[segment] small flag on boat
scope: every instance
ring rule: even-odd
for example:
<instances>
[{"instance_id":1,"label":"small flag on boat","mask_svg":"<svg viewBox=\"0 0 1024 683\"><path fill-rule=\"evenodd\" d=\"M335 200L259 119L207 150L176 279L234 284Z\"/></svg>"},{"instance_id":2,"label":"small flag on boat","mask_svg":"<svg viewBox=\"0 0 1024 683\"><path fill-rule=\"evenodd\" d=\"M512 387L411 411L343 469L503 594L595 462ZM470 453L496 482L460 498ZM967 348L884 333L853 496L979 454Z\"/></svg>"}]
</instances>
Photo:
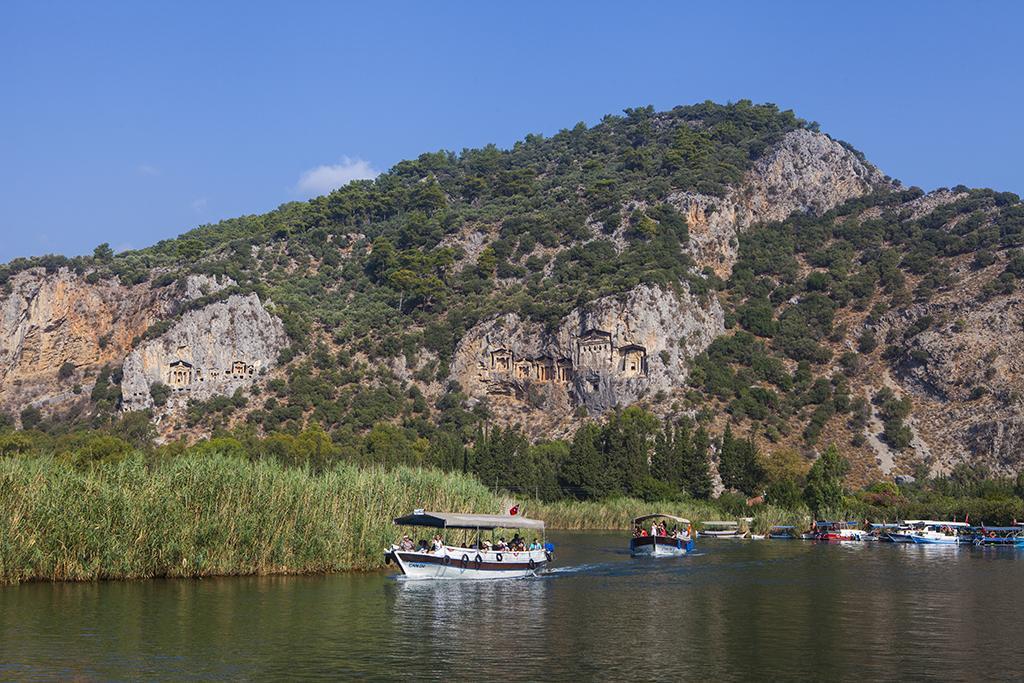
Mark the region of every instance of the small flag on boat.
<instances>
[{"instance_id":1,"label":"small flag on boat","mask_svg":"<svg viewBox=\"0 0 1024 683\"><path fill-rule=\"evenodd\" d=\"M519 506L520 505L516 504L509 509L509 515L513 516L518 514L519 510Z\"/></svg>"}]
</instances>

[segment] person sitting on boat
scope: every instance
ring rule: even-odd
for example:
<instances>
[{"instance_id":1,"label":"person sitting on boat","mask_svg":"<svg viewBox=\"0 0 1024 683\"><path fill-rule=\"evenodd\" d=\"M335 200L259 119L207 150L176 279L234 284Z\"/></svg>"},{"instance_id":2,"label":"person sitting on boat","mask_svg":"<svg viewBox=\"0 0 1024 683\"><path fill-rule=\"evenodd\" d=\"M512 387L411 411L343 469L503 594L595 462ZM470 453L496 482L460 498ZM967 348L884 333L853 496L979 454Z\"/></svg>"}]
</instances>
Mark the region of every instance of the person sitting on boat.
<instances>
[{"instance_id":1,"label":"person sitting on boat","mask_svg":"<svg viewBox=\"0 0 1024 683\"><path fill-rule=\"evenodd\" d=\"M484 539L481 544L481 548L485 551L490 551L492 548L492 544L489 540L485 539Z\"/></svg>"},{"instance_id":2,"label":"person sitting on boat","mask_svg":"<svg viewBox=\"0 0 1024 683\"><path fill-rule=\"evenodd\" d=\"M496 551L507 551L509 548L507 543L502 536L495 547Z\"/></svg>"},{"instance_id":3,"label":"person sitting on boat","mask_svg":"<svg viewBox=\"0 0 1024 683\"><path fill-rule=\"evenodd\" d=\"M542 545L536 537L529 545L529 550L531 551L538 550L542 550Z\"/></svg>"},{"instance_id":4,"label":"person sitting on boat","mask_svg":"<svg viewBox=\"0 0 1024 683\"><path fill-rule=\"evenodd\" d=\"M429 552L429 547L427 541L423 539L421 539L418 544L417 551L418 552L426 553Z\"/></svg>"},{"instance_id":5,"label":"person sitting on boat","mask_svg":"<svg viewBox=\"0 0 1024 683\"><path fill-rule=\"evenodd\" d=\"M415 546L414 542L408 534L404 534L400 541L399 546L400 550L407 551L412 551Z\"/></svg>"},{"instance_id":6,"label":"person sitting on boat","mask_svg":"<svg viewBox=\"0 0 1024 683\"><path fill-rule=\"evenodd\" d=\"M442 538L440 534L434 536L431 543L431 552L438 552L443 551L444 547L444 543Z\"/></svg>"},{"instance_id":7,"label":"person sitting on boat","mask_svg":"<svg viewBox=\"0 0 1024 683\"><path fill-rule=\"evenodd\" d=\"M640 529L640 537L646 537L649 535L646 529Z\"/></svg>"}]
</instances>

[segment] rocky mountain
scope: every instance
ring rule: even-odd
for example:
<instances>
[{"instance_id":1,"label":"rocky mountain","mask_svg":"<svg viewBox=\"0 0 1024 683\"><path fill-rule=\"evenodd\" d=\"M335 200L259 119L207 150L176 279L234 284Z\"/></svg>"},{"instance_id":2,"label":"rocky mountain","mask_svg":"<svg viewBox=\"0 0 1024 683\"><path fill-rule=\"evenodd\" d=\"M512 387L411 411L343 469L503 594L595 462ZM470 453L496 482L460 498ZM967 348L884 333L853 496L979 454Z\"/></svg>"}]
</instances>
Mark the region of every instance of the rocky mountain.
<instances>
[{"instance_id":1,"label":"rocky mountain","mask_svg":"<svg viewBox=\"0 0 1024 683\"><path fill-rule=\"evenodd\" d=\"M926 194L887 178L854 149L773 105L704 103L660 113L643 107L547 138L531 135L512 148L430 153L320 198L200 228L145 250L113 255L102 244L92 257L20 259L0 269L0 409L17 419L30 406L53 424L100 423L121 412L148 410L163 438L200 436L238 426L265 432L316 422L342 441L385 422L420 438L444 429L468 439L479 422L519 425L533 439L570 436L580 425L631 404L750 435L767 450L785 448L811 455L830 441L844 444L862 482L926 466L937 472L969 459L1009 472L1020 466L1022 367L1017 351L1024 337L1017 278L1024 277L1024 209L1016 195L960 187Z\"/></svg>"}]
</instances>

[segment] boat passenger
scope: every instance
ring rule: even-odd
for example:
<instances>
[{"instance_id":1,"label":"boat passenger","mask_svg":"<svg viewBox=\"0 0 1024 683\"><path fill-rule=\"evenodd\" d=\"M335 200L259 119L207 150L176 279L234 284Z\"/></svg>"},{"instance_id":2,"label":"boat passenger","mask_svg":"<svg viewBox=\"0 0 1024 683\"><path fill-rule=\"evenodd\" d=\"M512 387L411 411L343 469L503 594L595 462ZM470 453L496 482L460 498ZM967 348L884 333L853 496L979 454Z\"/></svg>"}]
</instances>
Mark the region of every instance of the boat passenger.
<instances>
[{"instance_id":1,"label":"boat passenger","mask_svg":"<svg viewBox=\"0 0 1024 683\"><path fill-rule=\"evenodd\" d=\"M399 546L400 550L407 551L412 551L415 546L413 541L408 534L404 534L400 541Z\"/></svg>"},{"instance_id":2,"label":"boat passenger","mask_svg":"<svg viewBox=\"0 0 1024 683\"><path fill-rule=\"evenodd\" d=\"M500 537L498 544L494 547L498 551L507 551L509 548L507 543L503 537Z\"/></svg>"},{"instance_id":3,"label":"boat passenger","mask_svg":"<svg viewBox=\"0 0 1024 683\"><path fill-rule=\"evenodd\" d=\"M423 539L418 542L417 552L421 552L425 553L429 552L429 547L427 541Z\"/></svg>"},{"instance_id":4,"label":"boat passenger","mask_svg":"<svg viewBox=\"0 0 1024 683\"><path fill-rule=\"evenodd\" d=\"M537 550L541 550L542 547L538 539L535 538L530 544L529 549L531 551Z\"/></svg>"},{"instance_id":5,"label":"boat passenger","mask_svg":"<svg viewBox=\"0 0 1024 683\"><path fill-rule=\"evenodd\" d=\"M482 549L486 551L490 551L492 548L492 544L489 540L485 539L482 542Z\"/></svg>"},{"instance_id":6,"label":"boat passenger","mask_svg":"<svg viewBox=\"0 0 1024 683\"><path fill-rule=\"evenodd\" d=\"M642 537L646 537L649 535L646 529L641 529L640 532L640 536Z\"/></svg>"},{"instance_id":7,"label":"boat passenger","mask_svg":"<svg viewBox=\"0 0 1024 683\"><path fill-rule=\"evenodd\" d=\"M440 534L434 536L432 540L431 547L431 552L438 552L443 551L444 547L444 543L442 538Z\"/></svg>"},{"instance_id":8,"label":"boat passenger","mask_svg":"<svg viewBox=\"0 0 1024 683\"><path fill-rule=\"evenodd\" d=\"M650 532L650 536L655 537L659 535L659 528L656 522L652 524L651 530Z\"/></svg>"}]
</instances>

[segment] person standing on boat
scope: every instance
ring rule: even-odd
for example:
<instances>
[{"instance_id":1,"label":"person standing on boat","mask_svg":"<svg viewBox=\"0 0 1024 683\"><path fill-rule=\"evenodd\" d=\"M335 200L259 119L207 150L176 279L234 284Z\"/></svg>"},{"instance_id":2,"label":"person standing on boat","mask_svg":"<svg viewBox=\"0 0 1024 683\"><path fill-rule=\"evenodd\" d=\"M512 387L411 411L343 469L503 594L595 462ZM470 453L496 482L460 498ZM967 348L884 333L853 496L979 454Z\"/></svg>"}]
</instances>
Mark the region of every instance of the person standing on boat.
<instances>
[{"instance_id":1,"label":"person standing on boat","mask_svg":"<svg viewBox=\"0 0 1024 683\"><path fill-rule=\"evenodd\" d=\"M650 536L655 537L659 536L659 528L657 524L657 522L653 522L652 525L650 532Z\"/></svg>"}]
</instances>

